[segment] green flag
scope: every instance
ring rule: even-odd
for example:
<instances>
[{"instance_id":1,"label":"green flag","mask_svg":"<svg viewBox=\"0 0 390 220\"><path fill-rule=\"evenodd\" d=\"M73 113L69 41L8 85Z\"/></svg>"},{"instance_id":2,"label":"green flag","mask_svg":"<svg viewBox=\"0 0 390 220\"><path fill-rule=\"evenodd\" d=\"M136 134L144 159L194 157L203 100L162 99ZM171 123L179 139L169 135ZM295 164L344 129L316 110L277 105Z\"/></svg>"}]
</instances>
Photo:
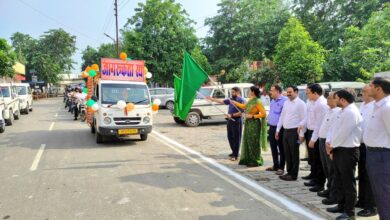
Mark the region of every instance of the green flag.
<instances>
[{"instance_id":1,"label":"green flag","mask_svg":"<svg viewBox=\"0 0 390 220\"><path fill-rule=\"evenodd\" d=\"M208 78L207 74L195 61L190 55L187 51L185 54L183 65L181 84L179 88L178 99L177 110L175 110L175 115L179 117L181 120L185 120L189 112L196 97L197 92L202 85ZM180 83L175 77L175 82ZM176 93L176 88L175 90Z\"/></svg>"}]
</instances>

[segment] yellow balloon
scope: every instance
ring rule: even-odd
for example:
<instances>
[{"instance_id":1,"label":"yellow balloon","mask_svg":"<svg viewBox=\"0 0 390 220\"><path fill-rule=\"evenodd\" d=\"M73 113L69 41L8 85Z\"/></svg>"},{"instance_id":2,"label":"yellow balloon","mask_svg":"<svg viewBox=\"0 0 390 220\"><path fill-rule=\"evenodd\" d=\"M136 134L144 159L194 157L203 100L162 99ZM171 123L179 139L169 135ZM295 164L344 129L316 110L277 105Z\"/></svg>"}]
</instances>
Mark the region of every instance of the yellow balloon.
<instances>
[{"instance_id":1,"label":"yellow balloon","mask_svg":"<svg viewBox=\"0 0 390 220\"><path fill-rule=\"evenodd\" d=\"M135 105L132 103L128 103L126 106L126 108L127 112L131 112L133 109L134 111Z\"/></svg>"},{"instance_id":2,"label":"yellow balloon","mask_svg":"<svg viewBox=\"0 0 390 220\"><path fill-rule=\"evenodd\" d=\"M98 71L99 71L99 66L97 64L93 64L91 67L93 70Z\"/></svg>"}]
</instances>

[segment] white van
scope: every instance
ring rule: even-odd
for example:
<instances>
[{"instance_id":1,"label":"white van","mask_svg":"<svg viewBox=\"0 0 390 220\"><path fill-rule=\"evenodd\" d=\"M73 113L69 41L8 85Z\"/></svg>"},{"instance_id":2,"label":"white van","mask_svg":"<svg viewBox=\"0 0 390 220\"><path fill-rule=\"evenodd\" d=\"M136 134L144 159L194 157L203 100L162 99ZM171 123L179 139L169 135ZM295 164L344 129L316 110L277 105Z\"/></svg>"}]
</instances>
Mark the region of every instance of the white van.
<instances>
[{"instance_id":1,"label":"white van","mask_svg":"<svg viewBox=\"0 0 390 220\"><path fill-rule=\"evenodd\" d=\"M203 120L210 119L224 119L225 115L228 111L228 105L219 104L215 103L210 103L210 101L206 100L205 97L211 97L219 99L227 99L231 97L231 90L234 86L240 88L242 97L247 100L249 99L249 93L250 87L255 85L249 83L239 83L235 84L223 84L219 86L208 86L200 88L199 92L185 121L180 120L179 118L174 116L175 122L179 124L185 124L190 127L195 127L199 125ZM265 108L268 113L269 110L269 106L265 105Z\"/></svg>"},{"instance_id":2,"label":"white van","mask_svg":"<svg viewBox=\"0 0 390 220\"><path fill-rule=\"evenodd\" d=\"M19 83L13 85L15 86L19 97L20 103L20 109L22 113L29 114L29 112L33 110L33 100L32 91L30 85L27 83Z\"/></svg>"},{"instance_id":3,"label":"white van","mask_svg":"<svg viewBox=\"0 0 390 220\"><path fill-rule=\"evenodd\" d=\"M5 130L5 123L4 116L3 118L5 108L6 108L4 99L2 94L2 90L0 88L0 133L3 133Z\"/></svg>"},{"instance_id":4,"label":"white van","mask_svg":"<svg viewBox=\"0 0 390 220\"><path fill-rule=\"evenodd\" d=\"M363 87L367 84L360 82L323 82L319 83L323 89L325 97L327 97L327 94L330 92L338 91L342 89L353 89L355 93L355 102L357 103L361 103L362 101L362 91ZM302 86L298 86L299 93L299 97L304 101L306 102L307 100L306 91L307 85L300 85Z\"/></svg>"},{"instance_id":5,"label":"white van","mask_svg":"<svg viewBox=\"0 0 390 220\"><path fill-rule=\"evenodd\" d=\"M5 104L6 108L5 106L4 114L3 116L7 125L12 125L14 120L18 120L20 116L20 107L19 98L16 89L16 87L10 84L6 83L2 83L0 86Z\"/></svg>"}]
</instances>

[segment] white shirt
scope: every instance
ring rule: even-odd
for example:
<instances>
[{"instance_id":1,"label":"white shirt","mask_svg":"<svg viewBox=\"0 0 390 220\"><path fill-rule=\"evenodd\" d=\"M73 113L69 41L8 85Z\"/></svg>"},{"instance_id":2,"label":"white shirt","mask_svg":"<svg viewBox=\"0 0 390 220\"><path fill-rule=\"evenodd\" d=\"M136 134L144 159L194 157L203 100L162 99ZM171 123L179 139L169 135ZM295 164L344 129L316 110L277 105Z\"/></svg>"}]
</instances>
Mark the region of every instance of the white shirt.
<instances>
[{"instance_id":1,"label":"white shirt","mask_svg":"<svg viewBox=\"0 0 390 220\"><path fill-rule=\"evenodd\" d=\"M367 122L365 126L365 130L363 136L363 140L366 146L373 147L377 147L386 148L390 149L390 95L377 102L375 102L373 112L372 110L371 116L367 118Z\"/></svg>"},{"instance_id":2,"label":"white shirt","mask_svg":"<svg viewBox=\"0 0 390 220\"><path fill-rule=\"evenodd\" d=\"M362 133L362 118L358 109L355 104L350 104L345 108L339 111L330 130L330 132L328 133L326 142L330 144L332 148L343 147L352 148L360 146L360 142Z\"/></svg>"},{"instance_id":3,"label":"white shirt","mask_svg":"<svg viewBox=\"0 0 390 220\"><path fill-rule=\"evenodd\" d=\"M371 115L374 108L374 101L371 102L367 103L363 102L360 106L360 113L363 119L362 126L362 130L364 134L367 120L370 115ZM362 133L362 137L361 141L363 144L363 135Z\"/></svg>"},{"instance_id":4,"label":"white shirt","mask_svg":"<svg viewBox=\"0 0 390 220\"><path fill-rule=\"evenodd\" d=\"M270 98L267 94L266 96L262 95L261 98L262 104L265 106L270 106Z\"/></svg>"},{"instance_id":5,"label":"white shirt","mask_svg":"<svg viewBox=\"0 0 390 220\"><path fill-rule=\"evenodd\" d=\"M282 126L286 129L289 129L296 128L300 127L300 124L304 122L305 118L306 110L306 104L298 97L297 97L293 100L287 99L284 103L283 108L277 127L277 132L279 132ZM302 137L304 136L303 131L301 131L300 136Z\"/></svg>"},{"instance_id":6,"label":"white shirt","mask_svg":"<svg viewBox=\"0 0 390 220\"><path fill-rule=\"evenodd\" d=\"M307 111L307 119L306 123L307 129L312 130L313 130L313 135L312 133L311 141L312 141L316 142L318 139L318 135L323 119L327 112L329 108L326 99L322 96L320 96L317 100L312 102L310 107Z\"/></svg>"},{"instance_id":7,"label":"white shirt","mask_svg":"<svg viewBox=\"0 0 390 220\"><path fill-rule=\"evenodd\" d=\"M336 107L332 109L329 108L324 118L323 119L319 132L319 138L321 138L326 139L331 127L334 123L336 117L341 108L337 107Z\"/></svg>"}]
</instances>

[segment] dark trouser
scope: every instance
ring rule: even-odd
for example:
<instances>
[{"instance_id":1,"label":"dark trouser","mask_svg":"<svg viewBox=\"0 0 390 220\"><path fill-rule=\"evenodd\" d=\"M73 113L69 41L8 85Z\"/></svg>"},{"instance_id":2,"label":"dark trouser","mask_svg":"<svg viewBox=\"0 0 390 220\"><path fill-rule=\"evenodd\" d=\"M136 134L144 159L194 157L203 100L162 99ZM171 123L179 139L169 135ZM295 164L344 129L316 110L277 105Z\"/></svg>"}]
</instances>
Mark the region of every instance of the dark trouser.
<instances>
[{"instance_id":1,"label":"dark trouser","mask_svg":"<svg viewBox=\"0 0 390 220\"><path fill-rule=\"evenodd\" d=\"M313 164L313 157L314 157L313 153L313 149L311 148L309 148L309 142L311 138L313 131L311 130L307 130L305 133L305 142L307 151L308 163L311 166L310 171L310 175L312 176L316 175L315 174L313 170L314 169Z\"/></svg>"},{"instance_id":2,"label":"dark trouser","mask_svg":"<svg viewBox=\"0 0 390 220\"><path fill-rule=\"evenodd\" d=\"M361 144L360 149L359 147L360 153L360 157L358 165L359 187L358 193L358 197L360 202L363 206L363 208L368 209L373 208L376 206L373 194L366 167L366 148L365 144Z\"/></svg>"},{"instance_id":3,"label":"dark trouser","mask_svg":"<svg viewBox=\"0 0 390 220\"><path fill-rule=\"evenodd\" d=\"M336 192L333 181L334 181L334 167L333 162L330 158L326 151L326 139L322 138L319 139L319 144L320 156L324 174L327 180L327 188L330 192L329 197L331 199L335 199L336 197Z\"/></svg>"},{"instance_id":4,"label":"dark trouser","mask_svg":"<svg viewBox=\"0 0 390 220\"><path fill-rule=\"evenodd\" d=\"M279 139L277 140L275 139L275 135L277 127L275 126L271 126L270 124L268 132L268 138L270 143L273 161L273 168L276 169L280 169L284 170L285 163L285 159L283 143L283 137L284 129L282 128L279 133Z\"/></svg>"},{"instance_id":5,"label":"dark trouser","mask_svg":"<svg viewBox=\"0 0 390 220\"><path fill-rule=\"evenodd\" d=\"M321 161L319 146L319 141L317 140L314 146L314 148L309 148L309 161L311 161L311 174L314 178L316 184L323 187L326 180ZM312 130L308 130L305 135L305 136L307 143L311 140L313 132Z\"/></svg>"},{"instance_id":6,"label":"dark trouser","mask_svg":"<svg viewBox=\"0 0 390 220\"><path fill-rule=\"evenodd\" d=\"M357 197L356 183L355 176L356 166L359 159L359 147L352 148L338 147L333 149L333 158L335 171L334 184L336 188L337 194L338 206L344 209L344 212L351 216L355 216L355 205Z\"/></svg>"},{"instance_id":7,"label":"dark trouser","mask_svg":"<svg viewBox=\"0 0 390 220\"><path fill-rule=\"evenodd\" d=\"M285 129L283 135L283 143L286 162L286 164L287 174L292 176L293 178L297 178L299 169L299 161L300 163L299 156L299 148L300 144L298 142L299 138L298 135L297 128L293 128L295 129Z\"/></svg>"},{"instance_id":8,"label":"dark trouser","mask_svg":"<svg viewBox=\"0 0 390 220\"><path fill-rule=\"evenodd\" d=\"M74 104L74 109L73 107L74 115L74 116L76 120L79 114L79 110L77 104Z\"/></svg>"},{"instance_id":9,"label":"dark trouser","mask_svg":"<svg viewBox=\"0 0 390 220\"><path fill-rule=\"evenodd\" d=\"M242 122L241 118L234 118L235 121L229 120L228 119L227 128L227 133L229 144L231 148L233 157L238 157L241 140L242 130Z\"/></svg>"},{"instance_id":10,"label":"dark trouser","mask_svg":"<svg viewBox=\"0 0 390 220\"><path fill-rule=\"evenodd\" d=\"M368 147L367 150L367 158L366 156L367 161L366 165L371 185L376 203L378 208L378 212L381 220L390 220L390 149L372 148Z\"/></svg>"}]
</instances>

